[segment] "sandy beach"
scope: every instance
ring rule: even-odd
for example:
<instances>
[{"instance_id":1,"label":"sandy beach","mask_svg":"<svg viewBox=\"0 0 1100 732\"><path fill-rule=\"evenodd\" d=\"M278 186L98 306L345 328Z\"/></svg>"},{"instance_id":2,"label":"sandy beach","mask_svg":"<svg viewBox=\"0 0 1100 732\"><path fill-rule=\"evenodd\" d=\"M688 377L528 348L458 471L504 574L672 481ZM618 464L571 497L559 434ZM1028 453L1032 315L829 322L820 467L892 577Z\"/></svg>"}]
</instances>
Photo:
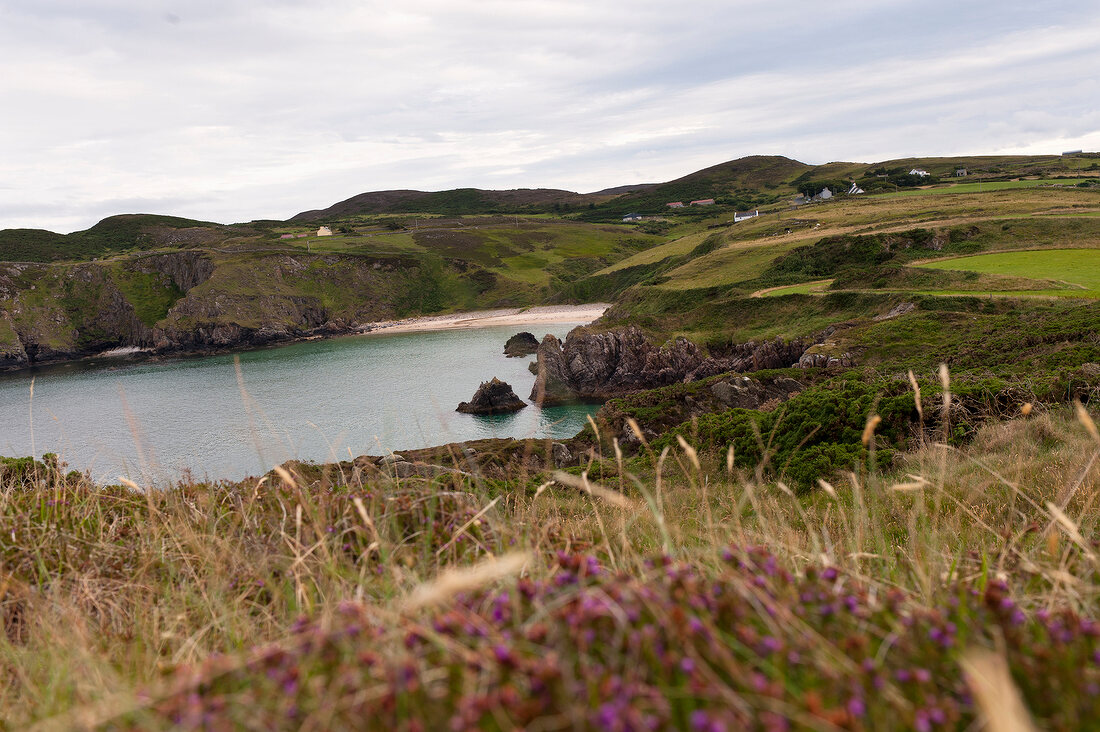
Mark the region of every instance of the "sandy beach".
<instances>
[{"instance_id":1,"label":"sandy beach","mask_svg":"<svg viewBox=\"0 0 1100 732\"><path fill-rule=\"evenodd\" d=\"M477 311L435 316L427 316L375 323L364 326L364 332L375 333L392 333L475 328L508 325L526 325L544 323L592 322L600 317L611 305L607 303L593 303L580 305L559 305Z\"/></svg>"}]
</instances>

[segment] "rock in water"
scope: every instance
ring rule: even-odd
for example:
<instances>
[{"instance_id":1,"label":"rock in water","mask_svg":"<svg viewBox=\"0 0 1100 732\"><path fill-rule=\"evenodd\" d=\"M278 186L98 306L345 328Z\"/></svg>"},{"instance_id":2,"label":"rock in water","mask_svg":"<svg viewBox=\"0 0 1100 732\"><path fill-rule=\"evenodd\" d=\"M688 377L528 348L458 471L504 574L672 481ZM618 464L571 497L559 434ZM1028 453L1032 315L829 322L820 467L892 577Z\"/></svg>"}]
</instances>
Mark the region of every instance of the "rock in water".
<instances>
[{"instance_id":1,"label":"rock in water","mask_svg":"<svg viewBox=\"0 0 1100 732\"><path fill-rule=\"evenodd\" d=\"M523 357L536 352L539 346L539 341L531 332L520 332L508 339L505 345L504 352L507 357Z\"/></svg>"},{"instance_id":2,"label":"rock in water","mask_svg":"<svg viewBox=\"0 0 1100 732\"><path fill-rule=\"evenodd\" d=\"M456 411L464 413L485 415L514 412L523 408L528 405L516 395L510 385L495 377L491 380L481 384L470 402L461 402Z\"/></svg>"}]
</instances>

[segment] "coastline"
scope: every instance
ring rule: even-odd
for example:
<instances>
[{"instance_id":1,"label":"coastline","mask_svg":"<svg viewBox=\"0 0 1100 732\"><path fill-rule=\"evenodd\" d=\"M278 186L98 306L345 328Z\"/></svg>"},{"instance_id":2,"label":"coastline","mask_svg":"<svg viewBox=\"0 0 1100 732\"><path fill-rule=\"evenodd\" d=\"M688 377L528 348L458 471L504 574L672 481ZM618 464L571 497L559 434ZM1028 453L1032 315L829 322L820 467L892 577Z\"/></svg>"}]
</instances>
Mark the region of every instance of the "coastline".
<instances>
[{"instance_id":1,"label":"coastline","mask_svg":"<svg viewBox=\"0 0 1100 732\"><path fill-rule=\"evenodd\" d=\"M590 323L602 316L611 305L607 303L591 303L580 305L564 305L523 307L454 313L445 315L419 316L400 320L366 323L341 331L316 331L259 342L247 342L208 348L184 348L159 351L155 349L130 346L63 359L41 361L15 367L0 368L0 375L6 376L68 365L101 361L133 362L139 360L155 362L169 360L202 357L284 346L308 341L367 336L378 334L392 334L515 325L519 326L540 323L550 324L579 322Z\"/></svg>"},{"instance_id":2,"label":"coastline","mask_svg":"<svg viewBox=\"0 0 1100 732\"><path fill-rule=\"evenodd\" d=\"M363 334L387 334L443 330L468 329L484 327L514 325L529 325L533 323L592 322L602 316L610 307L610 303L590 303L582 305L561 305L474 311L434 316L422 316L394 321L388 321L366 324L360 329Z\"/></svg>"}]
</instances>

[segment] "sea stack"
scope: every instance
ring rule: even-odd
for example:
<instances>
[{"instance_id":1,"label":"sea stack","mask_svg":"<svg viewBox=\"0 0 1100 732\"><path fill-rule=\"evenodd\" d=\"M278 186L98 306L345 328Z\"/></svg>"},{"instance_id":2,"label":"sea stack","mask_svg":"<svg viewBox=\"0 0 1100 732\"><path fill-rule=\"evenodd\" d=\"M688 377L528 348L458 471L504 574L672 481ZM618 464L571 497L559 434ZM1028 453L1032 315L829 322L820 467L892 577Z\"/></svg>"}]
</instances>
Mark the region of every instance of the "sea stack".
<instances>
[{"instance_id":1,"label":"sea stack","mask_svg":"<svg viewBox=\"0 0 1100 732\"><path fill-rule=\"evenodd\" d=\"M536 352L539 346L539 341L531 332L520 332L508 339L505 345L504 352L507 357L522 357L527 356Z\"/></svg>"},{"instance_id":2,"label":"sea stack","mask_svg":"<svg viewBox=\"0 0 1100 732\"><path fill-rule=\"evenodd\" d=\"M455 411L471 414L488 415L515 412L527 406L514 392L510 385L495 377L489 381L481 384L470 402L462 402Z\"/></svg>"}]
</instances>

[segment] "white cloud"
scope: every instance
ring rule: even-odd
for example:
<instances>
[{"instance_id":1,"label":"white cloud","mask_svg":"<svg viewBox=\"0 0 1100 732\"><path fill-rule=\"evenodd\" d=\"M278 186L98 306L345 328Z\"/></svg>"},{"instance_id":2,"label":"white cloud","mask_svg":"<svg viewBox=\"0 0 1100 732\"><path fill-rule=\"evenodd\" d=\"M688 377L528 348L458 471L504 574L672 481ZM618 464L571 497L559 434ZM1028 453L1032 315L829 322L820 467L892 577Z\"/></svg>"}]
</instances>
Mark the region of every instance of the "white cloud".
<instances>
[{"instance_id":1,"label":"white cloud","mask_svg":"<svg viewBox=\"0 0 1100 732\"><path fill-rule=\"evenodd\" d=\"M824 7L757 1L700 0L689 8L655 0L407 0L398 6L363 0L9 0L0 7L0 108L6 109L0 141L0 227L37 226L65 230L86 227L124 203L162 205L158 212L225 221L285 217L371 189L538 186L591 190L632 182L664 180L744 154L784 154L811 162L925 155L1094 147L1100 126L1095 68L1100 68L1100 9L1081 3L974 2L970 3L842 0Z\"/></svg>"}]
</instances>

